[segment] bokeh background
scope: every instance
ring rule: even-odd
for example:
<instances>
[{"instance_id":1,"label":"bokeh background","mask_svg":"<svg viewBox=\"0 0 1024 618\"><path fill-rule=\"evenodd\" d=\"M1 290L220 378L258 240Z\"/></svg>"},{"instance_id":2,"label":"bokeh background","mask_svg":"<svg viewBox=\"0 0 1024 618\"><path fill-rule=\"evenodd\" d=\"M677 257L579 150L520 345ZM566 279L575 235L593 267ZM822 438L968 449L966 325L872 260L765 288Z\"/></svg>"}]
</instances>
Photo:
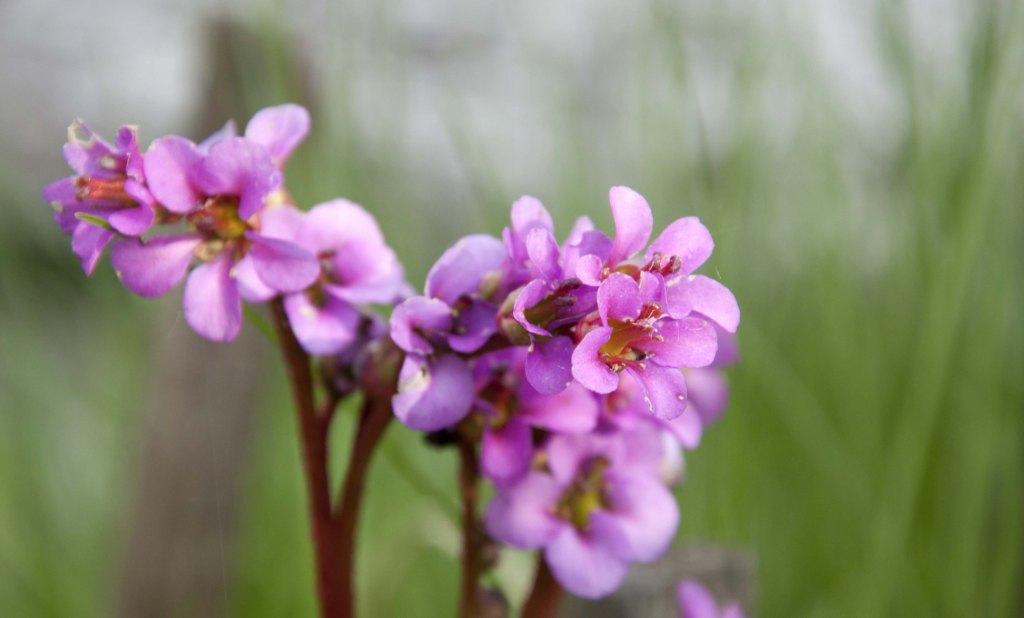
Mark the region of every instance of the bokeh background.
<instances>
[{"instance_id":1,"label":"bokeh background","mask_svg":"<svg viewBox=\"0 0 1024 618\"><path fill-rule=\"evenodd\" d=\"M579 213L608 226L607 187L623 182L647 195L659 226L688 213L702 217L718 242L709 270L734 290L743 308L742 363L730 372L734 400L724 420L688 458L678 545L738 548L756 559L755 611L764 616L1017 616L1024 612L1024 251L1024 4L1010 0L813 1L667 0L482 3L465 0L394 0L370 3L260 2L238 5L199 0L6 0L0 3L0 199L0 616L196 615L295 616L314 614L311 565L294 423L274 349L251 327L234 347L206 345L183 326L177 296L145 302L122 290L107 266L87 281L38 195L41 185L66 173L59 152L67 123L79 115L109 136L119 123L139 123L146 141L169 131L199 138L231 116L242 121L263 105L291 100L313 110L314 134L289 166L289 186L304 206L345 195L374 211L417 286L440 251L465 232L500 232L512 200L525 192L543 199L564 232ZM371 616L450 616L456 596L454 459L396 425L373 468L359 551L361 608ZM496 576L514 597L527 585L529 557L509 554ZM343 449L352 424L346 419L335 436Z\"/></svg>"}]
</instances>

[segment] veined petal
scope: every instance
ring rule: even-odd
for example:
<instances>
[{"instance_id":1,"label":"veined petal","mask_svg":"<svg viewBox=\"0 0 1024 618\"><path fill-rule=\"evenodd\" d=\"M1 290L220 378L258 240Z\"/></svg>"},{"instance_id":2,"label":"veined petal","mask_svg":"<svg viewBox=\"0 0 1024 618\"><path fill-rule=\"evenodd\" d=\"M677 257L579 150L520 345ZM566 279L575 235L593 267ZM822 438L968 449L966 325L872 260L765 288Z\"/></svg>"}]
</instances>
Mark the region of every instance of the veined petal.
<instances>
[{"instance_id":1,"label":"veined petal","mask_svg":"<svg viewBox=\"0 0 1024 618\"><path fill-rule=\"evenodd\" d=\"M710 233L697 217L684 217L675 221L665 228L649 248L646 254L648 261L656 252L664 256L678 256L681 260L681 266L680 273L684 275L690 274L706 261L712 253L714 244Z\"/></svg>"},{"instance_id":2,"label":"veined petal","mask_svg":"<svg viewBox=\"0 0 1024 618\"><path fill-rule=\"evenodd\" d=\"M155 140L148 149L143 161L147 185L154 198L170 211L180 214L189 213L200 205L203 197L194 183L195 176L202 161L202 157L193 142L178 136L166 136Z\"/></svg>"},{"instance_id":3,"label":"veined petal","mask_svg":"<svg viewBox=\"0 0 1024 618\"><path fill-rule=\"evenodd\" d=\"M670 298L669 307L682 307L699 313L714 321L727 332L732 333L736 332L740 321L740 311L735 297L729 289L718 281L703 275L690 275L679 280L668 288L668 294ZM679 312L675 310L674 317Z\"/></svg>"},{"instance_id":4,"label":"veined petal","mask_svg":"<svg viewBox=\"0 0 1024 618\"><path fill-rule=\"evenodd\" d=\"M616 230L608 262L614 265L640 251L646 244L650 236L653 225L653 218L648 202L638 193L626 186L615 186L610 189L609 198Z\"/></svg>"},{"instance_id":5,"label":"veined petal","mask_svg":"<svg viewBox=\"0 0 1024 618\"><path fill-rule=\"evenodd\" d=\"M138 239L129 239L115 245L111 252L111 261L117 275L128 289L141 296L149 298L162 295L179 283L184 276L192 260L194 251L201 241L197 235L187 235L155 237L144 242Z\"/></svg>"},{"instance_id":6,"label":"veined petal","mask_svg":"<svg viewBox=\"0 0 1024 618\"><path fill-rule=\"evenodd\" d=\"M556 580L572 594L589 599L601 598L615 591L621 584L628 572L628 563L616 557L604 545L580 533L571 526L567 525L561 527L557 535L545 549L545 558Z\"/></svg>"},{"instance_id":7,"label":"veined petal","mask_svg":"<svg viewBox=\"0 0 1024 618\"><path fill-rule=\"evenodd\" d=\"M643 401L648 411L660 419L671 420L684 413L687 405L687 393L685 380L681 372L677 369L663 367L653 364L647 364L643 370L627 369L641 387L643 394Z\"/></svg>"},{"instance_id":8,"label":"veined petal","mask_svg":"<svg viewBox=\"0 0 1024 618\"><path fill-rule=\"evenodd\" d=\"M503 243L494 237L486 235L470 235L459 240L441 256L428 273L425 288L426 294L451 304L464 295L478 292L482 281L485 276L500 269L507 255Z\"/></svg>"},{"instance_id":9,"label":"veined petal","mask_svg":"<svg viewBox=\"0 0 1024 618\"><path fill-rule=\"evenodd\" d=\"M292 242L267 237L248 231L245 237L252 243L248 255L258 276L267 286L282 292L298 292L310 286L320 274L320 265L313 254Z\"/></svg>"},{"instance_id":10,"label":"veined petal","mask_svg":"<svg viewBox=\"0 0 1024 618\"><path fill-rule=\"evenodd\" d=\"M628 475L610 473L606 477L607 498L611 504L610 509L629 541L630 555L622 557L631 561L650 562L661 556L671 544L678 526L679 512L675 498L660 481L637 474Z\"/></svg>"},{"instance_id":11,"label":"veined petal","mask_svg":"<svg viewBox=\"0 0 1024 618\"><path fill-rule=\"evenodd\" d=\"M481 444L480 461L482 471L485 476L500 483L505 483L516 479L523 475L529 468L533 453L530 427L517 418L512 418L500 428L489 428L484 431Z\"/></svg>"},{"instance_id":12,"label":"veined petal","mask_svg":"<svg viewBox=\"0 0 1024 618\"><path fill-rule=\"evenodd\" d=\"M511 486L500 488L488 506L484 517L486 529L491 536L511 546L522 549L535 549L545 546L565 524L555 518L551 513L562 491L562 487L550 476L539 472L529 472L526 476Z\"/></svg>"},{"instance_id":13,"label":"veined petal","mask_svg":"<svg viewBox=\"0 0 1024 618\"><path fill-rule=\"evenodd\" d=\"M448 355L438 357L429 362L424 358L411 354L406 356L399 377L398 391L392 400L394 411L399 420L409 427L421 431L434 431L450 426L464 418L470 409L474 397L472 371L464 361L454 356Z\"/></svg>"},{"instance_id":14,"label":"veined petal","mask_svg":"<svg viewBox=\"0 0 1024 618\"><path fill-rule=\"evenodd\" d=\"M610 320L624 321L637 318L640 314L643 305L639 285L628 275L616 272L611 274L599 287L597 293L597 306L603 324L607 325Z\"/></svg>"},{"instance_id":15,"label":"veined petal","mask_svg":"<svg viewBox=\"0 0 1024 618\"><path fill-rule=\"evenodd\" d=\"M247 125L245 133L246 138L262 145L270 154L275 164L280 168L293 151L308 133L310 126L310 115L304 107L294 104L284 104L262 109L255 114Z\"/></svg>"},{"instance_id":16,"label":"veined petal","mask_svg":"<svg viewBox=\"0 0 1024 618\"><path fill-rule=\"evenodd\" d=\"M360 318L359 312L346 302L326 295L323 305L314 305L305 293L299 292L286 295L284 299L284 306L292 329L298 341L307 352L314 355L331 355L339 352L356 339Z\"/></svg>"},{"instance_id":17,"label":"veined petal","mask_svg":"<svg viewBox=\"0 0 1024 618\"><path fill-rule=\"evenodd\" d=\"M597 327L586 334L573 351L571 359L573 377L582 385L595 393L606 394L615 390L619 383L619 375L610 369L600 358L600 348L609 341L613 330L609 327Z\"/></svg>"},{"instance_id":18,"label":"veined petal","mask_svg":"<svg viewBox=\"0 0 1024 618\"><path fill-rule=\"evenodd\" d=\"M224 251L211 262L201 265L192 271L186 283L183 301L185 319L195 332L208 339L215 341L230 341L236 338L242 326L241 301L237 284L231 277L232 257L230 251Z\"/></svg>"},{"instance_id":19,"label":"veined petal","mask_svg":"<svg viewBox=\"0 0 1024 618\"><path fill-rule=\"evenodd\" d=\"M656 324L658 338L641 339L634 342L633 347L647 352L652 362L662 366L675 368L684 367L692 368L708 366L714 359L717 351L717 334L711 323L700 318L688 317L680 320L662 319Z\"/></svg>"},{"instance_id":20,"label":"veined petal","mask_svg":"<svg viewBox=\"0 0 1024 618\"><path fill-rule=\"evenodd\" d=\"M572 380L573 343L569 337L559 336L542 342L535 342L526 358L525 367L525 374L529 384L541 394L552 395L563 391Z\"/></svg>"},{"instance_id":21,"label":"veined petal","mask_svg":"<svg viewBox=\"0 0 1024 618\"><path fill-rule=\"evenodd\" d=\"M531 264L531 271L534 276L551 281L561 278L561 270L559 266L560 250L552 232L542 227L535 227L527 233L525 241L526 251Z\"/></svg>"}]
</instances>

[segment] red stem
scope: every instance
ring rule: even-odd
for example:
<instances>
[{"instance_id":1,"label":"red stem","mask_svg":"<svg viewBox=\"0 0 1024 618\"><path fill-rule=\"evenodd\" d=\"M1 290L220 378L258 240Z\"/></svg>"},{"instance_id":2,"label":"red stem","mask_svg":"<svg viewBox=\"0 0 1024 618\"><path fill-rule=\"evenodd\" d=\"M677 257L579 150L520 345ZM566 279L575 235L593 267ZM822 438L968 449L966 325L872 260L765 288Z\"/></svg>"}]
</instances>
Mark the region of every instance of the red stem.
<instances>
[{"instance_id":1,"label":"red stem","mask_svg":"<svg viewBox=\"0 0 1024 618\"><path fill-rule=\"evenodd\" d=\"M309 357L295 338L280 300L276 299L269 304L288 374L298 421L305 479L307 487L311 533L316 565L316 579L321 615L326 618L347 618L353 615L352 595L343 593L351 588L340 565L342 543L340 531L332 516L327 464L327 438L331 414L318 415L314 402L313 379Z\"/></svg>"},{"instance_id":2,"label":"red stem","mask_svg":"<svg viewBox=\"0 0 1024 618\"><path fill-rule=\"evenodd\" d=\"M462 500L462 524L463 540L459 608L459 617L464 618L476 618L479 613L479 579L482 568L481 561L481 547L482 535L477 514L479 468L474 445L465 438L461 436L458 445L460 458L459 475L459 483Z\"/></svg>"},{"instance_id":3,"label":"red stem","mask_svg":"<svg viewBox=\"0 0 1024 618\"><path fill-rule=\"evenodd\" d=\"M538 552L535 579L532 589L523 607L522 616L526 618L555 618L563 591L560 585L554 578L544 558L543 553Z\"/></svg>"}]
</instances>

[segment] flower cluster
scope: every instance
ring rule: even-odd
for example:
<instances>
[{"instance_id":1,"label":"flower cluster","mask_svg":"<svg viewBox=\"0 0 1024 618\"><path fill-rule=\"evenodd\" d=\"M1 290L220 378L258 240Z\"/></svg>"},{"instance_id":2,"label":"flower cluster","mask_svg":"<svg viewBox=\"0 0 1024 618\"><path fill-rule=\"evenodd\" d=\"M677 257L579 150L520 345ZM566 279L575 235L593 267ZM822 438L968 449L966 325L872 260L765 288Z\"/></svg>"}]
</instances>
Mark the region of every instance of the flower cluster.
<instances>
[{"instance_id":1,"label":"flower cluster","mask_svg":"<svg viewBox=\"0 0 1024 618\"><path fill-rule=\"evenodd\" d=\"M143 297L160 297L186 278L183 303L185 320L197 333L211 340L230 341L238 335L242 322L242 300L256 304L281 295L291 326L301 344L312 354L334 354L357 339L362 318L358 306L367 303L393 303L406 293L403 271L393 251L387 246L373 217L359 206L344 200L329 201L303 213L292 204L284 183L283 166L309 130L310 118L305 108L290 104L260 110L239 136L232 122L199 144L177 135L159 137L142 152L135 127L122 127L111 145L78 120L70 128L63 155L74 173L45 187L42 196L56 207L55 219L64 233L71 237L72 248L90 276L107 248L116 273L127 289Z\"/></svg>"},{"instance_id":2,"label":"flower cluster","mask_svg":"<svg viewBox=\"0 0 1024 618\"><path fill-rule=\"evenodd\" d=\"M71 126L63 154L73 173L42 190L87 274L92 274L106 251L123 286L143 297L160 297L185 280L183 301L185 321L200 335L219 342L235 339L242 325L242 303L274 302L276 323L283 339L320 358L321 377L334 395L363 388L365 397L384 402L383 419L391 418L386 403L406 426L469 446L470 460L496 490L483 518L489 537L513 547L541 551L556 580L576 595L595 598L616 590L632 563L656 560L672 542L680 515L670 487L682 477L682 449L696 448L706 427L720 416L729 394L720 369L736 360L735 332L741 316L733 293L714 279L694 273L712 254L712 236L696 217L678 218L649 243L654 219L645 198L627 187L613 187L608 194L616 230L611 238L582 217L561 244L556 239L552 217L538 200L526 196L513 203L510 223L501 236L467 235L444 252L428 273L423 295L412 295L401 267L372 215L352 202L338 198L301 211L293 203L284 181L284 164L309 131L309 113L293 104L258 111L240 135L231 123L199 144L177 135L158 137L143 151L135 127L122 127L111 145L79 121ZM371 346L378 351L375 384L359 372ZM388 324L364 309L369 304L395 305ZM303 415L313 416L311 384L305 384L308 396L297 397ZM374 418L375 430L356 433L378 438L385 424ZM319 427L325 444L331 413ZM467 531L478 523L476 515L466 518Z\"/></svg>"},{"instance_id":3,"label":"flower cluster","mask_svg":"<svg viewBox=\"0 0 1024 618\"><path fill-rule=\"evenodd\" d=\"M675 220L648 246L654 220L645 198L627 187L615 187L608 193L616 232L610 238L585 218L578 220L564 243L557 243L551 216L538 200L526 196L512 204L511 223L501 238L473 234L453 244L429 271L423 295L410 297L396 307L390 321L391 338L406 354L393 404L396 416L409 427L426 432L452 432L479 444L480 468L496 489L484 518L492 538L514 547L541 550L556 579L574 594L595 599L617 589L632 563L653 561L667 549L675 534L679 513L669 486L682 475L681 448L696 448L705 427L720 416L728 394L720 369L737 358L733 337L740 319L735 297L720 282L693 272L708 259L714 246L709 232L694 216Z\"/></svg>"}]
</instances>

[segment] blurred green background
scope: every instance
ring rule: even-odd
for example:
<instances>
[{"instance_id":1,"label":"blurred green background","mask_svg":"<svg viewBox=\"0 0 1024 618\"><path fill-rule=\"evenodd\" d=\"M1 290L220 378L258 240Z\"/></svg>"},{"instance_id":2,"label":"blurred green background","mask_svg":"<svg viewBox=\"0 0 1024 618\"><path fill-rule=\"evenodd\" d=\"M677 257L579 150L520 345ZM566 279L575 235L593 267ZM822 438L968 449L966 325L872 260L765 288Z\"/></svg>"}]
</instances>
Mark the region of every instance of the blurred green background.
<instances>
[{"instance_id":1,"label":"blurred green background","mask_svg":"<svg viewBox=\"0 0 1024 618\"><path fill-rule=\"evenodd\" d=\"M740 299L742 363L730 372L734 398L724 420L687 459L678 545L713 544L751 551L757 562L756 612L765 616L1018 616L1024 612L1024 298L1024 6L1014 1L802 2L523 2L488 8L466 0L381 2L359 8L319 2L259 3L229 9L214 3L12 1L0 4L0 76L5 90L0 138L0 512L0 616L142 615L134 603L164 594L192 600L164 615L313 615L311 562L293 416L273 347L250 330L236 347L202 345L182 324L178 294L151 303L130 296L105 265L88 281L37 194L43 183L66 173L58 152L68 121L81 115L109 136L120 122L141 124L145 140L173 130L198 138L231 115L242 121L261 106L292 99L312 109L315 131L289 166L289 186L303 206L343 195L374 211L417 287L436 256L463 233L501 230L513 199L526 192L543 199L563 232L580 213L608 227L607 187L627 183L648 197L659 225L695 213L712 229L718 248L706 270L728 284ZM450 616L455 600L454 458L431 450L411 431L395 425L372 472L358 555L360 604L368 616ZM529 558L510 555L498 575L514 596L527 584ZM174 559L147 561L146 544L163 542ZM343 450L352 423L346 418L335 437ZM197 570L190 547L209 556ZM161 509L177 500L180 519Z\"/></svg>"}]
</instances>

